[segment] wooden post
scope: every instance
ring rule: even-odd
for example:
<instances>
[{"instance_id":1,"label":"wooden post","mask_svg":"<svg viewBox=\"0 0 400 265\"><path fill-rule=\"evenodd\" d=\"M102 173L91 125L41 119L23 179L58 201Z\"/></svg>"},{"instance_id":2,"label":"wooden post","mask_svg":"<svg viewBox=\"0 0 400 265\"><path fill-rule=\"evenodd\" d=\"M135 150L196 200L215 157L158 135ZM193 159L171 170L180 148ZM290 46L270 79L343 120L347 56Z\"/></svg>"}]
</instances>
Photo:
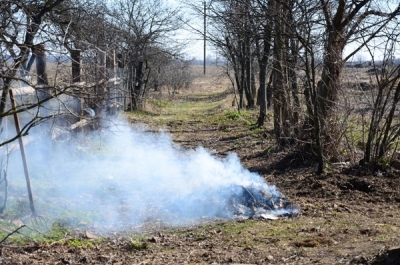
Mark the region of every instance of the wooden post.
<instances>
[{"instance_id":1,"label":"wooden post","mask_svg":"<svg viewBox=\"0 0 400 265\"><path fill-rule=\"evenodd\" d=\"M114 104L116 109L117 107L119 110L119 90L117 87L118 82L117 81L118 74L117 69L117 56L115 50L113 52L113 69L114 77L113 90L113 94L112 99L115 104Z\"/></svg>"},{"instance_id":2,"label":"wooden post","mask_svg":"<svg viewBox=\"0 0 400 265\"><path fill-rule=\"evenodd\" d=\"M97 55L98 73L98 81L102 80L107 78L106 67L106 52L99 50L97 51Z\"/></svg>"},{"instance_id":3,"label":"wooden post","mask_svg":"<svg viewBox=\"0 0 400 265\"><path fill-rule=\"evenodd\" d=\"M76 49L70 51L72 63L72 81L73 83L82 81L81 80L81 51L80 49Z\"/></svg>"},{"instance_id":4,"label":"wooden post","mask_svg":"<svg viewBox=\"0 0 400 265\"><path fill-rule=\"evenodd\" d=\"M95 100L93 108L96 114L96 115L100 113L101 113L104 108L105 104L105 99L107 82L106 81L107 77L106 66L106 52L102 51L103 50L98 50L96 55L97 59L97 82L95 94Z\"/></svg>"},{"instance_id":5,"label":"wooden post","mask_svg":"<svg viewBox=\"0 0 400 265\"><path fill-rule=\"evenodd\" d=\"M81 58L82 60L81 54L81 50L79 49L72 49L71 51L70 49L71 63L71 71L72 77L71 79L72 83L76 83L81 82ZM82 113L82 111L84 108L85 101L83 97L82 96L78 96L79 104L79 109L77 109L78 113Z\"/></svg>"},{"instance_id":6,"label":"wooden post","mask_svg":"<svg viewBox=\"0 0 400 265\"><path fill-rule=\"evenodd\" d=\"M120 86L119 95L120 99L120 103L124 104L123 105L123 109L126 110L127 105L126 101L127 98L125 92L121 92L124 90L125 83L123 79L124 75L124 68L123 57L121 53L117 53L116 64L117 62L117 76L119 80ZM126 90L128 90L128 87L126 87Z\"/></svg>"},{"instance_id":7,"label":"wooden post","mask_svg":"<svg viewBox=\"0 0 400 265\"><path fill-rule=\"evenodd\" d=\"M115 49L113 52L113 65L112 65L114 76L114 80L115 80L114 84L116 84L117 76L117 56L115 52Z\"/></svg>"},{"instance_id":8,"label":"wooden post","mask_svg":"<svg viewBox=\"0 0 400 265\"><path fill-rule=\"evenodd\" d=\"M13 113L15 125L17 135L19 136L18 138L20 149L23 165L26 181L31 212L33 216L33 217L37 217L37 215L34 204L33 197L33 193L31 188L30 177L27 160L25 151L22 137L21 132L20 124L17 112L15 99L14 97L13 90L9 89L10 100L14 114Z\"/></svg>"},{"instance_id":9,"label":"wooden post","mask_svg":"<svg viewBox=\"0 0 400 265\"><path fill-rule=\"evenodd\" d=\"M115 63L115 59L114 52L110 53L106 53L106 68L111 70L113 70L109 72L112 72L113 71Z\"/></svg>"},{"instance_id":10,"label":"wooden post","mask_svg":"<svg viewBox=\"0 0 400 265\"><path fill-rule=\"evenodd\" d=\"M37 84L40 85L48 85L48 82L46 70L46 60L45 45L43 44L39 44L34 47L34 53L36 57L36 64L37 80Z\"/></svg>"}]
</instances>

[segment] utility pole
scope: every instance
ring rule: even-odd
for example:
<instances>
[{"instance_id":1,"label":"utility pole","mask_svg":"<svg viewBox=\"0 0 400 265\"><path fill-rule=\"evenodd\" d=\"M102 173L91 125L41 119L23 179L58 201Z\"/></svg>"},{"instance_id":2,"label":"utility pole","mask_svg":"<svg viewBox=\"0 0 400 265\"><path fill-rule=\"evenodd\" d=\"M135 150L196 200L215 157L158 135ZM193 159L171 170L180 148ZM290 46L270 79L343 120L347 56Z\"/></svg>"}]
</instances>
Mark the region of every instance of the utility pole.
<instances>
[{"instance_id":1,"label":"utility pole","mask_svg":"<svg viewBox=\"0 0 400 265\"><path fill-rule=\"evenodd\" d=\"M203 61L203 74L206 75L206 1L204 1L204 49L203 56L204 54Z\"/></svg>"}]
</instances>

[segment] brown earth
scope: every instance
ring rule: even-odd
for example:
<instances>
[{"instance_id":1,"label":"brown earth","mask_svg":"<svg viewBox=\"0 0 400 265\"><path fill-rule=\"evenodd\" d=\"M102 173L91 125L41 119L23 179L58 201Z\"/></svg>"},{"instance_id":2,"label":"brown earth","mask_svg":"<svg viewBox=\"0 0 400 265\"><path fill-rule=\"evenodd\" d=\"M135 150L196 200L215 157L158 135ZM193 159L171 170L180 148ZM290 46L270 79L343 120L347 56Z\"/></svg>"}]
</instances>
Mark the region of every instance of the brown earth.
<instances>
[{"instance_id":1,"label":"brown earth","mask_svg":"<svg viewBox=\"0 0 400 265\"><path fill-rule=\"evenodd\" d=\"M65 240L45 243L29 243L25 245L3 242L1 246L0 264L400 264L400 177L398 171L370 172L362 167L346 165L346 168L328 168L324 174L316 175L313 171L314 163L311 157L303 152L290 149L275 150L270 124L256 133L250 133L250 125L238 119L227 124L204 122L196 118L183 121L152 122L151 117L131 115L132 121L144 121L154 130L162 128L170 131L175 142L187 148L203 146L219 156L224 156L229 152L237 153L245 167L264 176L267 182L276 184L289 200L300 206L302 214L298 217L275 220L241 220L224 222L208 220L203 224L179 229L157 228L141 234L135 234L131 232L99 238L87 232L76 232L65 235ZM205 100L231 100L234 96L229 93L215 95L210 92L210 96ZM195 92L186 92L178 95L174 102L194 100ZM197 80L198 91L209 93ZM255 121L257 111L245 119ZM82 244L78 246L72 245L73 240L81 240Z\"/></svg>"}]
</instances>

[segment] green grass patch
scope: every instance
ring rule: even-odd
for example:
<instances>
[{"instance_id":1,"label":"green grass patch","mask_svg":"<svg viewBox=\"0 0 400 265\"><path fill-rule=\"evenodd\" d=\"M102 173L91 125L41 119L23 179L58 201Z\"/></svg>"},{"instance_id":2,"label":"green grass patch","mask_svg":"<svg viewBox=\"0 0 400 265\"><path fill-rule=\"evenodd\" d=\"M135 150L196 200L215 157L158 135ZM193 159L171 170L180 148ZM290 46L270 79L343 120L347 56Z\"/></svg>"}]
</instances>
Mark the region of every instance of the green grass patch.
<instances>
[{"instance_id":1,"label":"green grass patch","mask_svg":"<svg viewBox=\"0 0 400 265\"><path fill-rule=\"evenodd\" d=\"M251 110L235 111L230 107L230 98L223 93L205 93L203 94L198 94L166 101L167 100L149 100L150 104L157 107L159 109L153 110L139 111L125 112L125 114L131 121L139 121L158 126L169 125L167 126L184 125L189 122L193 122L218 125L228 125L235 124L249 126L254 125L256 117L256 112Z\"/></svg>"},{"instance_id":2,"label":"green grass patch","mask_svg":"<svg viewBox=\"0 0 400 265\"><path fill-rule=\"evenodd\" d=\"M164 108L168 107L171 103L169 101L163 100L150 99L148 102L151 104L160 108Z\"/></svg>"},{"instance_id":3,"label":"green grass patch","mask_svg":"<svg viewBox=\"0 0 400 265\"><path fill-rule=\"evenodd\" d=\"M56 242L67 245L70 247L81 248L91 248L103 240L101 238L95 239L86 239L82 238L73 230L75 229L63 224L64 221L55 222L49 227L47 221L41 217L32 218L25 225L20 226L8 221L0 220L0 240L4 240L9 243L13 243L21 245L26 245L35 242L35 243L52 244Z\"/></svg>"},{"instance_id":4,"label":"green grass patch","mask_svg":"<svg viewBox=\"0 0 400 265\"><path fill-rule=\"evenodd\" d=\"M44 234L44 238L43 239L50 241L58 241L64 239L65 237L71 230L69 229L65 226L60 223L54 223L51 228L51 230L47 233ZM41 239L40 237L39 239Z\"/></svg>"},{"instance_id":5,"label":"green grass patch","mask_svg":"<svg viewBox=\"0 0 400 265\"><path fill-rule=\"evenodd\" d=\"M145 238L143 236L139 235L131 238L130 239L128 242L128 246L127 246L129 250L145 250L149 248L149 244Z\"/></svg>"},{"instance_id":6,"label":"green grass patch","mask_svg":"<svg viewBox=\"0 0 400 265\"><path fill-rule=\"evenodd\" d=\"M84 239L69 239L64 243L70 247L77 248L93 248L96 242Z\"/></svg>"},{"instance_id":7,"label":"green grass patch","mask_svg":"<svg viewBox=\"0 0 400 265\"><path fill-rule=\"evenodd\" d=\"M233 120L237 120L241 118L242 118L241 114L237 112L226 112L225 114L227 118L228 119Z\"/></svg>"}]
</instances>

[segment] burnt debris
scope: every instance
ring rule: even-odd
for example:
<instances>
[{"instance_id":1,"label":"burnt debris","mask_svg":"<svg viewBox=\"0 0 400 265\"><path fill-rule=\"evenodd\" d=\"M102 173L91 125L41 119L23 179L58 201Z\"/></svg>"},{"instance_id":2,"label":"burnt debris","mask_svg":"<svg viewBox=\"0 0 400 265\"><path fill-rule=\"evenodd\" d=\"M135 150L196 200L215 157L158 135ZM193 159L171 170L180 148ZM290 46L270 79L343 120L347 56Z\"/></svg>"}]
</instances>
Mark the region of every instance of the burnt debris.
<instances>
[{"instance_id":1,"label":"burnt debris","mask_svg":"<svg viewBox=\"0 0 400 265\"><path fill-rule=\"evenodd\" d=\"M237 186L232 188L234 189L232 200L232 204L234 215L238 218L244 219L251 218L256 218L273 219L272 216L279 217L294 217L300 215L300 208L288 200L281 194L275 190L271 191L265 190L261 187L251 186ZM266 218L267 216L271 218Z\"/></svg>"}]
</instances>

